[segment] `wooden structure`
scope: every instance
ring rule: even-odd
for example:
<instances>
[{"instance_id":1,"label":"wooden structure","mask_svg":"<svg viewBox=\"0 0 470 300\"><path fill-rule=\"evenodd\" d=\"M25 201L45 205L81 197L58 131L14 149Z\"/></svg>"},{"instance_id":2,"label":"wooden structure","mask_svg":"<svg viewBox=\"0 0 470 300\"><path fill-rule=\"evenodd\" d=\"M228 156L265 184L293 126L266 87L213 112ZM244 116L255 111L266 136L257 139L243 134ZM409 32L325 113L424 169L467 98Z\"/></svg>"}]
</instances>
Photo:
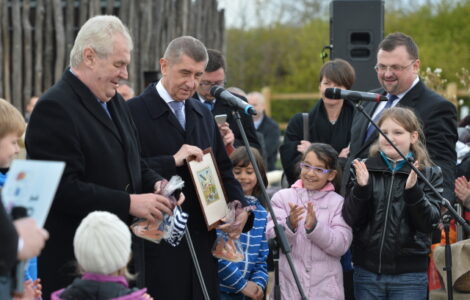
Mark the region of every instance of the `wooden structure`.
<instances>
[{"instance_id":1,"label":"wooden structure","mask_svg":"<svg viewBox=\"0 0 470 300\"><path fill-rule=\"evenodd\" d=\"M191 35L199 39L209 48L223 49L225 24L224 11L218 9L218 0L0 0L0 98L5 98L22 110L32 96L39 95L61 78L62 74L69 64L69 54L79 28L90 17L101 14L112 14L118 16L129 28L134 41L134 47L131 64L129 66L129 81L138 93L144 88L144 71L159 71L159 60L169 42L178 36Z\"/></svg>"}]
</instances>

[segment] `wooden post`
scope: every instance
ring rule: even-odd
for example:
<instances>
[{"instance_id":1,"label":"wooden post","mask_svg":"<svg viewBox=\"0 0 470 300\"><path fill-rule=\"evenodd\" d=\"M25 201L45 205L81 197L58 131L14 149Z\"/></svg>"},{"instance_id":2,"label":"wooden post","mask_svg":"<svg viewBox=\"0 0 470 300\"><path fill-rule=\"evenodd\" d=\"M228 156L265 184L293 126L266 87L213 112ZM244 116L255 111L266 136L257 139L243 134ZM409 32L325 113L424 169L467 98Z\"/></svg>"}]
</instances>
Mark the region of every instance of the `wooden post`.
<instances>
[{"instance_id":1,"label":"wooden post","mask_svg":"<svg viewBox=\"0 0 470 300\"><path fill-rule=\"evenodd\" d=\"M451 102L457 107L458 107L458 103L457 94L458 90L457 83L453 82L451 82L447 84L447 85L445 94L447 99Z\"/></svg>"},{"instance_id":2,"label":"wooden post","mask_svg":"<svg viewBox=\"0 0 470 300\"><path fill-rule=\"evenodd\" d=\"M43 91L43 33L44 11L44 5L43 0L37 0L36 4L35 21L34 41L35 49L35 55L34 78L34 95L39 96Z\"/></svg>"},{"instance_id":3,"label":"wooden post","mask_svg":"<svg viewBox=\"0 0 470 300\"><path fill-rule=\"evenodd\" d=\"M2 9L2 34L3 40L2 38L3 50L3 69L4 97L6 100L11 101L10 76L10 36L9 27L10 21L7 1L3 1L1 9Z\"/></svg>"},{"instance_id":4,"label":"wooden post","mask_svg":"<svg viewBox=\"0 0 470 300\"><path fill-rule=\"evenodd\" d=\"M12 24L13 28L12 33L12 79L11 83L12 89L12 94L11 103L19 109L21 109L22 105L22 87L23 89L22 76L23 65L22 56L22 29L21 22L20 1L12 1L11 4Z\"/></svg>"},{"instance_id":5,"label":"wooden post","mask_svg":"<svg viewBox=\"0 0 470 300\"><path fill-rule=\"evenodd\" d=\"M56 55L55 59L54 78L54 83L58 81L61 78L64 71L65 59L65 52L66 48L65 43L65 35L63 15L62 4L62 0L53 0L53 9L52 11L54 16L55 38L55 42L56 48L55 46Z\"/></svg>"},{"instance_id":6,"label":"wooden post","mask_svg":"<svg viewBox=\"0 0 470 300\"><path fill-rule=\"evenodd\" d=\"M29 19L30 9L30 0L23 0L23 17L22 24L23 22L24 45L23 49L24 49L23 55L24 61L24 74L23 95L22 94L23 101L23 105L20 107L23 109L29 101L31 97L32 89L32 78L33 74L32 57L32 50L31 43L32 29L31 24Z\"/></svg>"},{"instance_id":7,"label":"wooden post","mask_svg":"<svg viewBox=\"0 0 470 300\"><path fill-rule=\"evenodd\" d=\"M270 117L271 117L271 91L269 87L263 87L261 91L265 99L265 114Z\"/></svg>"}]
</instances>

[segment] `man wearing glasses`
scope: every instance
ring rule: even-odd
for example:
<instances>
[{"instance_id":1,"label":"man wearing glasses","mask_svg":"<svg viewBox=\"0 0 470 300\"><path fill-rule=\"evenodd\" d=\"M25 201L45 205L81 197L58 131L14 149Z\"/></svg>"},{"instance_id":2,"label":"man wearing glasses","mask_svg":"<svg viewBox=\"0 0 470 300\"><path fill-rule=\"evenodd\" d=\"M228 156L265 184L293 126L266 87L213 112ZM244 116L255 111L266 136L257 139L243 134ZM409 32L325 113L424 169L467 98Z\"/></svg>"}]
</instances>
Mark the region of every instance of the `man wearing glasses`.
<instances>
[{"instance_id":1,"label":"man wearing glasses","mask_svg":"<svg viewBox=\"0 0 470 300\"><path fill-rule=\"evenodd\" d=\"M221 52L213 49L207 49L209 60L201 79L197 92L194 96L194 98L198 99L207 106L214 116L224 114L228 115L225 124L219 124L219 128L228 152L235 147L243 145L243 140L235 119L232 115L233 110L223 99L217 99L210 94L210 90L213 86L218 85L223 87L225 84L225 61ZM257 148L260 152L262 151L261 146L257 138L256 131L251 116L245 114L241 112L241 121L251 147ZM238 94L236 95L246 101L243 96Z\"/></svg>"},{"instance_id":2,"label":"man wearing glasses","mask_svg":"<svg viewBox=\"0 0 470 300\"><path fill-rule=\"evenodd\" d=\"M389 35L379 44L375 69L382 88L373 91L385 95L390 100L377 104L369 101L364 105L365 111L377 121L384 109L397 105L412 108L422 123L426 142L426 146L434 163L442 168L444 179L444 197L451 201L453 200L456 157L455 146L457 140L456 117L456 110L453 104L427 87L419 77L420 61L418 55L418 47L410 36L397 32ZM367 157L370 145L376 140L378 134L365 117L360 113L356 113L351 130L350 156L344 174L342 182L343 188L341 192L345 193L345 186L349 177L349 166L353 159Z\"/></svg>"}]
</instances>

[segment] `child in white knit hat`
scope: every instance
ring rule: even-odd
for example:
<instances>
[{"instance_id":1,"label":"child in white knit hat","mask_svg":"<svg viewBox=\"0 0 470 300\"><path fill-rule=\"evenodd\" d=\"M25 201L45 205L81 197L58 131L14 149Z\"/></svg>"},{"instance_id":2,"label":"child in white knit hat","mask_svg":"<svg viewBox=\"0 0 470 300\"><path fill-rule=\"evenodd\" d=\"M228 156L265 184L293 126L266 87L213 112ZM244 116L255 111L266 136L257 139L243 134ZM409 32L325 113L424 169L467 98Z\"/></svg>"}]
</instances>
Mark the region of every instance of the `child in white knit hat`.
<instances>
[{"instance_id":1,"label":"child in white knit hat","mask_svg":"<svg viewBox=\"0 0 470 300\"><path fill-rule=\"evenodd\" d=\"M129 289L127 280L130 276L127 270L127 265L131 256L131 234L128 226L115 215L111 213L102 211L96 211L91 213L83 219L75 234L74 241L74 251L80 270L84 273L82 277L76 280L66 288L55 292L51 296L52 300L86 299L91 300L111 299L116 300L144 300L153 299L146 293L146 289Z\"/></svg>"}]
</instances>

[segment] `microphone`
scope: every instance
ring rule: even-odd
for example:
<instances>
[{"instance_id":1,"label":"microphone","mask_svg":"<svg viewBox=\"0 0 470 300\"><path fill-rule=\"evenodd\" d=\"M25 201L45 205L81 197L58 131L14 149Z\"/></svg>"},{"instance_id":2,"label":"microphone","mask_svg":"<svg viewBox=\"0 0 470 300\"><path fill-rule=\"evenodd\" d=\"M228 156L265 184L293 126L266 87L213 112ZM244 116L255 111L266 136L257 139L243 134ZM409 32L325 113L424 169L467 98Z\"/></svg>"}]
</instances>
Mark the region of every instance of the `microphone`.
<instances>
[{"instance_id":1,"label":"microphone","mask_svg":"<svg viewBox=\"0 0 470 300\"><path fill-rule=\"evenodd\" d=\"M256 115L257 113L253 107L253 106L244 101L240 98L239 97L234 95L220 86L213 86L210 91L210 94L215 97L218 98L225 100L228 104L234 108L244 111L246 115Z\"/></svg>"},{"instance_id":2,"label":"microphone","mask_svg":"<svg viewBox=\"0 0 470 300\"><path fill-rule=\"evenodd\" d=\"M344 90L337 88L326 88L325 91L325 97L332 99L344 99L355 102L362 101L378 102L383 101L388 101L387 97L380 94L373 93L367 92Z\"/></svg>"}]
</instances>

